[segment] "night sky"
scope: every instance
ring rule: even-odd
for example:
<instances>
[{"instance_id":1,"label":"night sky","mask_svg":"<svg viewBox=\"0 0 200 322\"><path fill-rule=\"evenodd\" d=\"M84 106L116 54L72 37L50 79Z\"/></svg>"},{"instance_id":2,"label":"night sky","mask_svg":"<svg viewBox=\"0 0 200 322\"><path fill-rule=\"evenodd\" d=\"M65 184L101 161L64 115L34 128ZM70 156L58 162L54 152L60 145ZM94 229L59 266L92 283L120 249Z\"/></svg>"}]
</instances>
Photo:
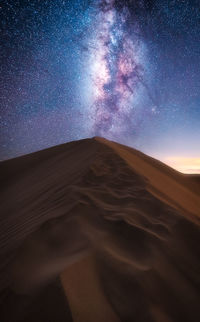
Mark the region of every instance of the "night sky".
<instances>
[{"instance_id":1,"label":"night sky","mask_svg":"<svg viewBox=\"0 0 200 322\"><path fill-rule=\"evenodd\" d=\"M10 0L0 2L0 79L1 139L0 159L4 160L70 141L95 136L101 136L134 147L171 165L183 172L200 173L200 0L124 0L120 1L108 0Z\"/></svg>"}]
</instances>

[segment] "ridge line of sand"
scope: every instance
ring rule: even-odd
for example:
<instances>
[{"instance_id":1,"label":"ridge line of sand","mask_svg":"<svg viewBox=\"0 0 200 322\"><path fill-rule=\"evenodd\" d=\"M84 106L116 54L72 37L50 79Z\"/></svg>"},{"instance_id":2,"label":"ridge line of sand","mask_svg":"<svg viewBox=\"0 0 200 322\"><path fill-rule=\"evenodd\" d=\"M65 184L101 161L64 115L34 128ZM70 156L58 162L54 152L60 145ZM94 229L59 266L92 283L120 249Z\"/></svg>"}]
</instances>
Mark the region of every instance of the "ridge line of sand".
<instances>
[{"instance_id":1,"label":"ridge line of sand","mask_svg":"<svg viewBox=\"0 0 200 322\"><path fill-rule=\"evenodd\" d=\"M149 164L142 158L135 153L128 151L128 146L127 149L123 147L115 142L106 140L105 138L95 137L95 141L96 140L109 147L119 154L127 164L141 175L148 179L149 185L147 186L147 190L160 199L166 203L177 209L178 208L183 214L183 211L187 212L187 218L194 222L194 214L199 220L200 214L200 197L193 192L186 186L177 181L178 173L177 174L177 178L173 178L172 175L168 176L158 169ZM158 193L160 190L161 194Z\"/></svg>"}]
</instances>

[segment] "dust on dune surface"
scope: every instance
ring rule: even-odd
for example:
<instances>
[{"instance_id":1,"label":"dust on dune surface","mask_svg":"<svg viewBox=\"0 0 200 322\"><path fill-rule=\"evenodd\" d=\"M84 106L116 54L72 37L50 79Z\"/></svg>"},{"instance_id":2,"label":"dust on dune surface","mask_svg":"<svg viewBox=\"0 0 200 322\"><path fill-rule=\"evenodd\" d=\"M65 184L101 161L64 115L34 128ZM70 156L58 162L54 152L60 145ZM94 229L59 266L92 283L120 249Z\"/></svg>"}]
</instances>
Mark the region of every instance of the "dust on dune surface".
<instances>
[{"instance_id":1,"label":"dust on dune surface","mask_svg":"<svg viewBox=\"0 0 200 322\"><path fill-rule=\"evenodd\" d=\"M136 321L146 322L157 321L200 321L200 230L199 226L200 214L199 178L184 175L134 149L100 138L96 137L65 144L18 158L2 162L0 166L1 181L0 250L0 316L2 321L30 321L38 305L38 300L51 284L61 295L67 298L66 305L58 306L59 318L52 314L51 318L35 316L36 321L72 321ZM43 302L49 307L55 303L55 296ZM59 277L63 288L57 287L52 283Z\"/></svg>"}]
</instances>

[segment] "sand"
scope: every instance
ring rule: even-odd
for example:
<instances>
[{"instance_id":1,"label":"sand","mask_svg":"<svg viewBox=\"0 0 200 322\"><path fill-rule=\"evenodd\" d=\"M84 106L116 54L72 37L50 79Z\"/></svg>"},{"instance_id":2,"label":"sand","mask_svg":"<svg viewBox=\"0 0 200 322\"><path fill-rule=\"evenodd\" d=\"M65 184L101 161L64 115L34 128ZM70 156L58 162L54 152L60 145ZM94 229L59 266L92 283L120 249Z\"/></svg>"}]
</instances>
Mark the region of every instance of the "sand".
<instances>
[{"instance_id":1,"label":"sand","mask_svg":"<svg viewBox=\"0 0 200 322\"><path fill-rule=\"evenodd\" d=\"M184 175L136 150L101 138L96 137L91 139L76 141L3 162L0 163L1 187L0 244L0 321L34 321L49 322L74 321L78 322L103 321L135 321L139 322L164 321L200 321L200 199L200 183L199 176ZM42 300L43 304L43 316L39 307ZM47 301L47 294L53 294Z\"/></svg>"}]
</instances>

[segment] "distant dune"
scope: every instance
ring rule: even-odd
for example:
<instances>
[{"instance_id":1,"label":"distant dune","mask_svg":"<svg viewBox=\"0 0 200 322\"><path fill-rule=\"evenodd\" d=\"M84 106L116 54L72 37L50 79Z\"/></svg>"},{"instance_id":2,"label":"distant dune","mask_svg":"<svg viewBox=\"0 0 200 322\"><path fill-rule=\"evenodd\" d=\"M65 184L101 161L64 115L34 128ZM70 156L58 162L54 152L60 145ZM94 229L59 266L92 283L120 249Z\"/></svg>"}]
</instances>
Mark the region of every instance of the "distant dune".
<instances>
[{"instance_id":1,"label":"distant dune","mask_svg":"<svg viewBox=\"0 0 200 322\"><path fill-rule=\"evenodd\" d=\"M0 243L0 322L60 322L64 321L91 322L133 321L142 322L170 322L174 321L187 322L200 322L200 176L182 174L160 162L138 151L123 145L97 137L65 144L0 163L1 188Z\"/></svg>"}]
</instances>

